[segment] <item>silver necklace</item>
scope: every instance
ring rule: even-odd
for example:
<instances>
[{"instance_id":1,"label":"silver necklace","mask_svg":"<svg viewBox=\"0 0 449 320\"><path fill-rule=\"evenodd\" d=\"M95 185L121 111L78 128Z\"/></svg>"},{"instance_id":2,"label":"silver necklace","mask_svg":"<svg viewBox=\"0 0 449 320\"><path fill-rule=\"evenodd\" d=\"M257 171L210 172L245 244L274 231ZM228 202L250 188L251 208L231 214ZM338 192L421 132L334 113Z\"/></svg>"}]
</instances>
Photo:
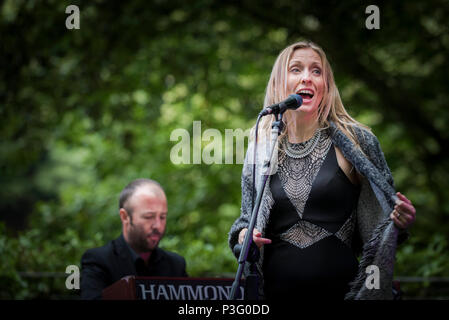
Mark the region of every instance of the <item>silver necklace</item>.
<instances>
[{"instance_id":1,"label":"silver necklace","mask_svg":"<svg viewBox=\"0 0 449 320\"><path fill-rule=\"evenodd\" d=\"M321 137L321 130L317 130L312 138L307 141L304 143L304 147L298 150L292 148L292 144L288 142L287 137L286 135L284 139L284 143L285 149L284 147L285 152L289 157L297 159L303 158L310 154L315 148L317 145Z\"/></svg>"}]
</instances>

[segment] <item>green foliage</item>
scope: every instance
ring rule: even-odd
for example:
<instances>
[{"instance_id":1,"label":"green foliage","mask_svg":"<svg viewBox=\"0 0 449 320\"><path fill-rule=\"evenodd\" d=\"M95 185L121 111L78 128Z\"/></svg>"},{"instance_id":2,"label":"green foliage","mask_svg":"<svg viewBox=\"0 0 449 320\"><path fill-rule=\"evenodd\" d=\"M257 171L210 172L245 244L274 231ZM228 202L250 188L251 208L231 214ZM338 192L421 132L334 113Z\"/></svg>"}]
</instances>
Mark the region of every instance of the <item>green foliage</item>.
<instances>
[{"instance_id":1,"label":"green foliage","mask_svg":"<svg viewBox=\"0 0 449 320\"><path fill-rule=\"evenodd\" d=\"M399 251L397 257L397 272L400 274L409 275L416 274L426 278L433 276L447 276L447 271L449 267L449 259L447 258L448 244L447 237L441 233L437 233L428 239L420 239L420 236L412 237Z\"/></svg>"},{"instance_id":2,"label":"green foliage","mask_svg":"<svg viewBox=\"0 0 449 320\"><path fill-rule=\"evenodd\" d=\"M160 246L186 256L190 276L233 274L237 264L227 244L227 234L240 209L240 164L220 164L175 165L170 160L170 150L178 142L169 140L172 130L182 128L193 134L192 121L201 121L202 131L214 127L224 135L225 129L250 129L263 103L264 92L274 60L281 49L300 38L309 38L323 46L334 69L334 74L347 110L358 120L372 127L379 139L395 178L397 189L412 200L419 214L410 240L398 249L397 274L409 276L448 276L448 225L444 223L449 215L448 111L447 106L449 88L447 80L449 39L447 24L449 9L445 1L381 4L381 30L365 30L365 7L353 0L331 5L305 1L258 2L172 1L49 1L4 1L0 6L1 61L0 70L0 175L2 182L0 193L1 217L10 227L0 226L0 299L54 298L76 294L65 289L65 276L34 279L26 275L31 272L64 273L67 265L79 265L82 253L88 248L103 245L122 231L117 208L120 190L134 178L149 177L159 181L165 188L169 202L168 231ZM70 4L80 5L81 30L65 29L65 7Z\"/></svg>"}]
</instances>

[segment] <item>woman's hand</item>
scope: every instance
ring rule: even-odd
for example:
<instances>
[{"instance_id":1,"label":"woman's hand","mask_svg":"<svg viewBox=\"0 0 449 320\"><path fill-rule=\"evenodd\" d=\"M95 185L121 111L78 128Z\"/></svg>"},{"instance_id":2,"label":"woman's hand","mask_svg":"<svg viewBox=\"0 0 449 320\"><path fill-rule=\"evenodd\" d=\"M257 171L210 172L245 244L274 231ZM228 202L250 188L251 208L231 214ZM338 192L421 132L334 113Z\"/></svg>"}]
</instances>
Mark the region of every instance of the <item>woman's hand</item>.
<instances>
[{"instance_id":1,"label":"woman's hand","mask_svg":"<svg viewBox=\"0 0 449 320\"><path fill-rule=\"evenodd\" d=\"M403 229L407 229L415 221L416 215L416 211L410 200L403 195L399 192L395 195L397 195L399 199L396 204L390 216L393 221L398 228Z\"/></svg>"},{"instance_id":2,"label":"woman's hand","mask_svg":"<svg viewBox=\"0 0 449 320\"><path fill-rule=\"evenodd\" d=\"M265 244L270 244L272 240L265 238L260 237L262 236L261 232L254 228L253 231L253 240L259 249L260 248ZM238 240L239 244L243 244L246 232L249 229L245 228L240 231Z\"/></svg>"}]
</instances>

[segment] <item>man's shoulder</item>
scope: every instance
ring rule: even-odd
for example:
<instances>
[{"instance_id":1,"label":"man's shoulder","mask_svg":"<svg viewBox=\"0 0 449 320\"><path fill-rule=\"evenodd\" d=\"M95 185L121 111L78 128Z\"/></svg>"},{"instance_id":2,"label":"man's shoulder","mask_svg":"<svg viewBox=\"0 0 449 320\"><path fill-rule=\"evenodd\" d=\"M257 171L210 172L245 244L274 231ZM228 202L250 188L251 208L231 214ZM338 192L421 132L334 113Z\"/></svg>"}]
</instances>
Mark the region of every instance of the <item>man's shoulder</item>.
<instances>
[{"instance_id":1,"label":"man's shoulder","mask_svg":"<svg viewBox=\"0 0 449 320\"><path fill-rule=\"evenodd\" d=\"M159 260L161 264L160 266L165 268L165 273L170 276L188 277L188 275L186 272L186 262L184 257L177 253L165 250L158 248L158 252L163 258Z\"/></svg>"},{"instance_id":2,"label":"man's shoulder","mask_svg":"<svg viewBox=\"0 0 449 320\"><path fill-rule=\"evenodd\" d=\"M159 252L163 257L176 262L185 262L185 258L181 255L177 253L171 251L165 250L161 248L158 248Z\"/></svg>"},{"instance_id":3,"label":"man's shoulder","mask_svg":"<svg viewBox=\"0 0 449 320\"><path fill-rule=\"evenodd\" d=\"M113 256L117 254L117 247L120 241L120 237L118 238L110 241L104 245L103 246L87 249L82 256L82 261L85 262L89 262L93 260L106 261L107 261Z\"/></svg>"}]
</instances>

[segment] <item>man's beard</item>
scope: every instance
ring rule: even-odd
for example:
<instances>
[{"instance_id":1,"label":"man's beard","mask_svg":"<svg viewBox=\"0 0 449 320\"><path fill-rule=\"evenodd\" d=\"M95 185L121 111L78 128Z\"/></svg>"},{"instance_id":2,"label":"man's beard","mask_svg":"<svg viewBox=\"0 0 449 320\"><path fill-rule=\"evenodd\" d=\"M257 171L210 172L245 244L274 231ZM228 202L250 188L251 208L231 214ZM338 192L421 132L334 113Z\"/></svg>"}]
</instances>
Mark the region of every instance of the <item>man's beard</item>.
<instances>
[{"instance_id":1,"label":"man's beard","mask_svg":"<svg viewBox=\"0 0 449 320\"><path fill-rule=\"evenodd\" d=\"M153 230L153 231L149 233L145 233L143 229L139 226L134 225L131 220L130 228L128 235L128 239L131 246L135 250L139 252L149 252L155 250L157 247L159 242L162 238L163 234L159 233L157 230ZM159 240L155 243L147 238L151 236L151 235L155 235L159 236Z\"/></svg>"}]
</instances>

